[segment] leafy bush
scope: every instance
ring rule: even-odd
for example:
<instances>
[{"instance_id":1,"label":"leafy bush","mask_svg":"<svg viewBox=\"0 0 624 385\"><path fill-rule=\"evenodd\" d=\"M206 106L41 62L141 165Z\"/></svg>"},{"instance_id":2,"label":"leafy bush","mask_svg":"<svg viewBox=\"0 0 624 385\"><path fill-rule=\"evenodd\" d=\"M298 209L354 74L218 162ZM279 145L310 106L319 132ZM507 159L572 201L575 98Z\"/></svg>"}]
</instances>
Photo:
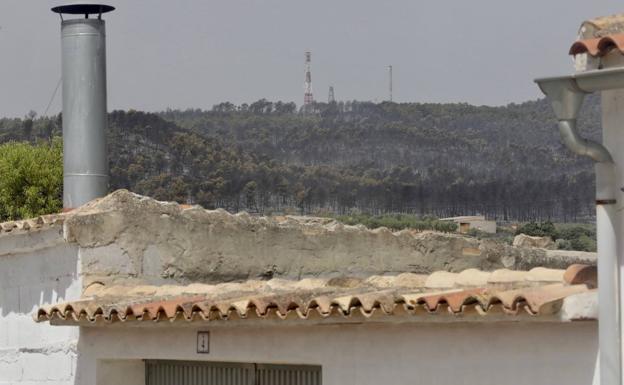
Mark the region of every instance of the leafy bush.
<instances>
[{"instance_id":1,"label":"leafy bush","mask_svg":"<svg viewBox=\"0 0 624 385\"><path fill-rule=\"evenodd\" d=\"M571 241L566 239L557 239L556 241L556 245L557 249L564 250L574 250Z\"/></svg>"},{"instance_id":2,"label":"leafy bush","mask_svg":"<svg viewBox=\"0 0 624 385\"><path fill-rule=\"evenodd\" d=\"M596 251L596 231L595 226L587 224L561 224L557 226L557 237L558 243L561 243L561 248L558 244L558 248L563 249L583 251ZM562 240L565 242L558 242Z\"/></svg>"},{"instance_id":3,"label":"leafy bush","mask_svg":"<svg viewBox=\"0 0 624 385\"><path fill-rule=\"evenodd\" d=\"M433 230L443 232L455 232L457 229L457 224L449 221L441 221L432 217L419 217L414 215L402 214L397 214L379 215L375 216L368 214L352 214L350 215L342 215L333 217L340 222L350 225L356 225L361 224L369 228L373 229L381 227L386 227L393 230L411 229L420 230Z\"/></svg>"},{"instance_id":4,"label":"leafy bush","mask_svg":"<svg viewBox=\"0 0 624 385\"><path fill-rule=\"evenodd\" d=\"M570 239L572 249L580 251L596 251L597 247L596 240L586 235L582 235L577 238Z\"/></svg>"},{"instance_id":5,"label":"leafy bush","mask_svg":"<svg viewBox=\"0 0 624 385\"><path fill-rule=\"evenodd\" d=\"M579 238L585 236L591 238L595 238L596 234L595 228L587 225L559 225L557 229L557 237L564 239L572 239Z\"/></svg>"},{"instance_id":6,"label":"leafy bush","mask_svg":"<svg viewBox=\"0 0 624 385\"><path fill-rule=\"evenodd\" d=\"M10 220L26 218L60 211L62 207L62 181L63 177L62 164L62 144L60 138L57 138L50 143L44 142L34 145L27 143L8 142L0 146L0 220Z\"/></svg>"},{"instance_id":7,"label":"leafy bush","mask_svg":"<svg viewBox=\"0 0 624 385\"><path fill-rule=\"evenodd\" d=\"M521 226L516 230L516 234L524 234L534 236L547 236L555 240L558 249L566 250L589 251L596 251L596 232L594 226L585 224L559 224L555 226L551 221L538 223L534 222L527 223Z\"/></svg>"},{"instance_id":8,"label":"leafy bush","mask_svg":"<svg viewBox=\"0 0 624 385\"><path fill-rule=\"evenodd\" d=\"M557 231L553 223L549 221L544 222L530 222L519 227L516 231L516 235L521 234L525 234L531 236L548 237L552 237L553 241L557 239Z\"/></svg>"},{"instance_id":9,"label":"leafy bush","mask_svg":"<svg viewBox=\"0 0 624 385\"><path fill-rule=\"evenodd\" d=\"M510 228L502 226L497 226L496 233L491 233L487 232L474 228L470 228L465 235L471 236L476 238L480 240L493 240L507 244L512 246L514 238L515 230L511 230Z\"/></svg>"}]
</instances>

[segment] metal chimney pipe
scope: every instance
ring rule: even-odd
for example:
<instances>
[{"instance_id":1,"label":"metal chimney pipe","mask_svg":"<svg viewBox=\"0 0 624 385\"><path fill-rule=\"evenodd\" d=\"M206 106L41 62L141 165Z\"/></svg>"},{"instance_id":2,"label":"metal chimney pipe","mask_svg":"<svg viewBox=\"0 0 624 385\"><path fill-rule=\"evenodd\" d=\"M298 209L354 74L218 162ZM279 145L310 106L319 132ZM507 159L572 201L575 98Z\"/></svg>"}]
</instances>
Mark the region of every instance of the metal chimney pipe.
<instances>
[{"instance_id":1,"label":"metal chimney pipe","mask_svg":"<svg viewBox=\"0 0 624 385\"><path fill-rule=\"evenodd\" d=\"M63 105L62 109L64 169L63 204L64 210L70 210L107 194L109 181L106 138L107 122L106 57L105 23L100 14L112 11L113 7L101 4L75 3L52 8L52 11L61 15L61 30ZM63 20L63 14L80 14L83 18ZM98 17L89 18L90 14Z\"/></svg>"}]
</instances>

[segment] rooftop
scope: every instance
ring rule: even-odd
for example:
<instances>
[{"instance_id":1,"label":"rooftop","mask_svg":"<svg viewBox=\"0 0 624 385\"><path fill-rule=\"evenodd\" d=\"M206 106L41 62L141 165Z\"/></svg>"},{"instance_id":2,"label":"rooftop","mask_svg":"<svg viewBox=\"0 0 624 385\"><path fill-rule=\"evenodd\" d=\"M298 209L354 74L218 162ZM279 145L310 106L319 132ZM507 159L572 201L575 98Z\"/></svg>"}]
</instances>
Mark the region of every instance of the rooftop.
<instances>
[{"instance_id":1,"label":"rooftop","mask_svg":"<svg viewBox=\"0 0 624 385\"><path fill-rule=\"evenodd\" d=\"M569 51L569 55L579 55L586 54L593 58L602 57L613 51L621 53L624 53L624 14L617 14L608 16L595 18L582 23L579 33L579 39L573 43Z\"/></svg>"},{"instance_id":2,"label":"rooftop","mask_svg":"<svg viewBox=\"0 0 624 385\"><path fill-rule=\"evenodd\" d=\"M227 321L257 318L346 321L359 318L405 319L397 316L411 316L410 320L436 321L444 319L489 321L526 319L555 320L594 319L595 285L595 254L516 247L493 241L435 232L406 230L394 232L384 228L371 230L361 226L347 226L328 218L300 217L253 217L245 213L231 214L223 210L212 210L160 201L121 190L67 213L0 224L0 255L17 255L32 242L65 243L79 249L78 270L84 293L79 300L44 306L36 311L35 320L63 324L132 324L147 321ZM565 303L581 304L580 312Z\"/></svg>"}]
</instances>

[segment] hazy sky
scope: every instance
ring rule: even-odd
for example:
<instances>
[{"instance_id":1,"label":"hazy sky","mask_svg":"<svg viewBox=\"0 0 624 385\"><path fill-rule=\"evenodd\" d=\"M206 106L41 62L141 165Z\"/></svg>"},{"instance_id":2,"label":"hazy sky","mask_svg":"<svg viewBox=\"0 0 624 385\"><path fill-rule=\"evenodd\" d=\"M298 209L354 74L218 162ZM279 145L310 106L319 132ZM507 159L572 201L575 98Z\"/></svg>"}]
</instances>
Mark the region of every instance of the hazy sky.
<instances>
[{"instance_id":1,"label":"hazy sky","mask_svg":"<svg viewBox=\"0 0 624 385\"><path fill-rule=\"evenodd\" d=\"M209 108L220 101L251 102L261 98L302 103L304 50L312 50L313 86L316 100L326 101L329 85L334 85L337 100L384 100L387 95L387 64L394 66L394 96L396 101L451 102L497 105L537 98L540 94L532 82L533 77L569 72L572 67L567 52L583 19L624 11L621 1L611 0L317 0L214 0L210 1L170 0L128 0L108 2L118 9L107 16L109 109L162 110L166 108ZM0 0L0 116L22 116L32 109L42 114L60 76L60 19L48 9L60 2L43 0ZM60 91L48 114L60 111Z\"/></svg>"}]
</instances>

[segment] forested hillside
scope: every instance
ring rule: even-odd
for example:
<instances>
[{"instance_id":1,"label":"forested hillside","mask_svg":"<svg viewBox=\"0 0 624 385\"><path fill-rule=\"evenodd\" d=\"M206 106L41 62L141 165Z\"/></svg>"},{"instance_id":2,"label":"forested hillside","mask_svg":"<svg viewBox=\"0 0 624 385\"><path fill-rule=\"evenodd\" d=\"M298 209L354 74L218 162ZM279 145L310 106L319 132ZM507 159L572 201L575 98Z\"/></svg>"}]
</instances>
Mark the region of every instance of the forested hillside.
<instances>
[{"instance_id":1,"label":"forested hillside","mask_svg":"<svg viewBox=\"0 0 624 385\"><path fill-rule=\"evenodd\" d=\"M317 114L300 114L293 103L259 101L248 105L236 106L225 102L209 110L170 110L157 114L134 111L113 111L109 119L109 150L113 189L124 188L161 199L200 204L209 208L222 207L232 211L312 213L322 211L340 214L356 211L378 214L392 212L445 216L481 213L500 220L552 219L562 221L586 220L593 215L593 169L590 161L572 155L561 146L551 110L544 100L503 107L478 107L465 104L411 104L354 102L316 105ZM0 119L0 142L47 139L60 134L60 119L36 118L31 115L25 119ZM588 99L580 126L585 135L594 138L600 136L598 99Z\"/></svg>"}]
</instances>

